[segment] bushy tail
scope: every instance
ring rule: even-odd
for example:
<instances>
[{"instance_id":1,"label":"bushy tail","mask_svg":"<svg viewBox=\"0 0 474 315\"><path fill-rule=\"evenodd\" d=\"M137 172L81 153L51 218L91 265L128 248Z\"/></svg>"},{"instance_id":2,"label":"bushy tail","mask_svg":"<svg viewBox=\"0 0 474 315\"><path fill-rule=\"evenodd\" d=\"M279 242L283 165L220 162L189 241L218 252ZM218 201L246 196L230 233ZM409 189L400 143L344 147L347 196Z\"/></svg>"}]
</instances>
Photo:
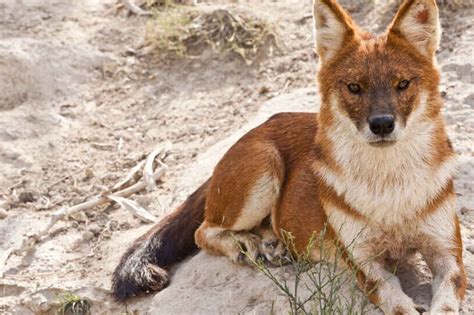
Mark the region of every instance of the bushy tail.
<instances>
[{"instance_id":1,"label":"bushy tail","mask_svg":"<svg viewBox=\"0 0 474 315\"><path fill-rule=\"evenodd\" d=\"M122 301L145 292L158 291L166 287L169 282L169 278L167 270L171 265L185 258L197 249L194 238L194 233L203 221L206 195L209 184L209 180L198 189L176 210L165 217L147 233L135 241L123 256L113 274L112 285L112 292L116 300Z\"/></svg>"}]
</instances>

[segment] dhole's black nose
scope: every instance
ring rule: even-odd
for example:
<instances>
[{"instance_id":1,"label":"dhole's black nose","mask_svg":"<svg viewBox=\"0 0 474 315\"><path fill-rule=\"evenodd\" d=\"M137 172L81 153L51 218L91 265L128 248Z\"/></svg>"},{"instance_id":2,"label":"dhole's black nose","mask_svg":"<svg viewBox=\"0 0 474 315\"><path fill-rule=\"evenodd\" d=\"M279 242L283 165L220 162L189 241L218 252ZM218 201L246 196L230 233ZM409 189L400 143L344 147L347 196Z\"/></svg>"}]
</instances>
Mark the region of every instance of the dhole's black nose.
<instances>
[{"instance_id":1,"label":"dhole's black nose","mask_svg":"<svg viewBox=\"0 0 474 315\"><path fill-rule=\"evenodd\" d=\"M369 118L369 125L370 129L373 133L377 135L384 136L388 135L394 130L395 126L395 119L393 115L379 115L377 116L373 116Z\"/></svg>"}]
</instances>

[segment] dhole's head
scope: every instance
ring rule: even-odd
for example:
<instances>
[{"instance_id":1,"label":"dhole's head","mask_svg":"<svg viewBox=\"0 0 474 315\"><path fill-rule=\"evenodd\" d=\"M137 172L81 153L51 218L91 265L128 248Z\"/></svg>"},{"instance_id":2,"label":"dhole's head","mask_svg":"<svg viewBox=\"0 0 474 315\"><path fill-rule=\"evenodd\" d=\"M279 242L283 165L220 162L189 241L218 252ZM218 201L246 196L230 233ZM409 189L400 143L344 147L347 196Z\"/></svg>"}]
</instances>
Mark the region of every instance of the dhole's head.
<instances>
[{"instance_id":1,"label":"dhole's head","mask_svg":"<svg viewBox=\"0 0 474 315\"><path fill-rule=\"evenodd\" d=\"M358 139L373 146L382 146L395 143L407 135L411 129L409 124L418 124L416 117L434 117L439 113L440 105L438 89L439 77L436 65L435 52L439 44L440 32L438 10L435 0L407 0L403 3L393 21L385 33L377 36L361 31L335 0L315 0L313 13L316 32L316 47L320 60L319 83L322 96L321 119L332 124L336 123L346 129L350 129Z\"/></svg>"}]
</instances>

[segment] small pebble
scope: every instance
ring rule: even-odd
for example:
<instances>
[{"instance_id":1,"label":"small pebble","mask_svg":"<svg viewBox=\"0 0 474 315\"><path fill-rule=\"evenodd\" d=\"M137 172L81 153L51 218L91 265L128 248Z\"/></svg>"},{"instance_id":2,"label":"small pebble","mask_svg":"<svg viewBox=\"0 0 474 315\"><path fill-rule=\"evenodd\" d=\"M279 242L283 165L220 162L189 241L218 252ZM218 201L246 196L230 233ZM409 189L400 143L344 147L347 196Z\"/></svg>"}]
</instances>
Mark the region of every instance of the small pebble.
<instances>
[{"instance_id":1,"label":"small pebble","mask_svg":"<svg viewBox=\"0 0 474 315\"><path fill-rule=\"evenodd\" d=\"M36 199L33 192L31 191L24 191L20 193L18 198L21 203L27 203L34 202Z\"/></svg>"},{"instance_id":2,"label":"small pebble","mask_svg":"<svg viewBox=\"0 0 474 315\"><path fill-rule=\"evenodd\" d=\"M78 222L85 222L87 221L87 217L85 213L83 212L79 212L75 213L69 216L73 219Z\"/></svg>"},{"instance_id":3,"label":"small pebble","mask_svg":"<svg viewBox=\"0 0 474 315\"><path fill-rule=\"evenodd\" d=\"M87 228L87 231L92 233L93 235L98 236L100 234L101 230L101 229L97 224L93 223L94 224L90 224Z\"/></svg>"},{"instance_id":4,"label":"small pebble","mask_svg":"<svg viewBox=\"0 0 474 315\"><path fill-rule=\"evenodd\" d=\"M46 312L50 310L51 308L50 302L49 304L48 301L41 301L38 305L39 310L42 312Z\"/></svg>"},{"instance_id":5,"label":"small pebble","mask_svg":"<svg viewBox=\"0 0 474 315\"><path fill-rule=\"evenodd\" d=\"M136 196L136 200L139 205L145 208L146 208L150 205L153 200L154 199L150 196L145 195L141 195L137 197Z\"/></svg>"},{"instance_id":6,"label":"small pebble","mask_svg":"<svg viewBox=\"0 0 474 315\"><path fill-rule=\"evenodd\" d=\"M82 235L83 240L85 241L89 241L94 238L94 233L90 231L84 231Z\"/></svg>"},{"instance_id":7,"label":"small pebble","mask_svg":"<svg viewBox=\"0 0 474 315\"><path fill-rule=\"evenodd\" d=\"M189 134L194 135L200 134L201 133L201 129L198 126L194 125L192 127L191 125L188 129Z\"/></svg>"},{"instance_id":8,"label":"small pebble","mask_svg":"<svg viewBox=\"0 0 474 315\"><path fill-rule=\"evenodd\" d=\"M0 208L8 208L9 204L6 200L0 199Z\"/></svg>"},{"instance_id":9,"label":"small pebble","mask_svg":"<svg viewBox=\"0 0 474 315\"><path fill-rule=\"evenodd\" d=\"M474 245L471 244L471 245L466 246L466 250L473 254L474 254Z\"/></svg>"},{"instance_id":10,"label":"small pebble","mask_svg":"<svg viewBox=\"0 0 474 315\"><path fill-rule=\"evenodd\" d=\"M109 225L109 227L111 231L115 231L119 229L119 222L116 220L110 220Z\"/></svg>"},{"instance_id":11,"label":"small pebble","mask_svg":"<svg viewBox=\"0 0 474 315\"><path fill-rule=\"evenodd\" d=\"M121 223L119 227L120 227L120 230L127 230L131 228L131 224L128 222L124 222L122 223Z\"/></svg>"},{"instance_id":12,"label":"small pebble","mask_svg":"<svg viewBox=\"0 0 474 315\"><path fill-rule=\"evenodd\" d=\"M474 289L474 285L470 282L468 282L467 287L469 290L473 290Z\"/></svg>"},{"instance_id":13,"label":"small pebble","mask_svg":"<svg viewBox=\"0 0 474 315\"><path fill-rule=\"evenodd\" d=\"M158 129L154 128L151 128L153 129L149 129L146 133L146 136L152 140L160 139L160 138L162 135L162 131Z\"/></svg>"},{"instance_id":14,"label":"small pebble","mask_svg":"<svg viewBox=\"0 0 474 315\"><path fill-rule=\"evenodd\" d=\"M3 219L7 217L8 215L7 211L5 209L1 208L0 209L0 219Z\"/></svg>"}]
</instances>

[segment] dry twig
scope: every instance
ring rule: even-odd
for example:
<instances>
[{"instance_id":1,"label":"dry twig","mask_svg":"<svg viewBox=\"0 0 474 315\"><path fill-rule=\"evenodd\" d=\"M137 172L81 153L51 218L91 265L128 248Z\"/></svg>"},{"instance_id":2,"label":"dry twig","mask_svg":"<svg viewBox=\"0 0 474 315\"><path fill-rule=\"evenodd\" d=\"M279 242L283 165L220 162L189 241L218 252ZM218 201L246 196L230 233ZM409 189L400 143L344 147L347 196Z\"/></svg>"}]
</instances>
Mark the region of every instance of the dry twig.
<instances>
[{"instance_id":1,"label":"dry twig","mask_svg":"<svg viewBox=\"0 0 474 315\"><path fill-rule=\"evenodd\" d=\"M145 163L143 170L143 177L145 181L147 184L149 190L153 190L156 186L156 184L154 180L153 179L153 164L155 160L155 158L163 152L163 149L159 148L157 148L151 152L148 156ZM161 165L163 166L161 167L167 167L165 166Z\"/></svg>"},{"instance_id":2,"label":"dry twig","mask_svg":"<svg viewBox=\"0 0 474 315\"><path fill-rule=\"evenodd\" d=\"M145 163L145 160L144 160L140 162L130 170L124 179L117 183L112 187L112 190L119 190L131 181L135 176L142 168Z\"/></svg>"},{"instance_id":3,"label":"dry twig","mask_svg":"<svg viewBox=\"0 0 474 315\"><path fill-rule=\"evenodd\" d=\"M49 235L52 228L57 222L76 213L113 201L117 202L127 210L138 216L143 220L149 222L154 222L155 218L144 209L140 207L140 209L124 206L124 199L128 205L134 203L125 198L137 192L144 190L149 184L144 180L135 183L127 187L123 188L141 168L145 161L142 161L129 172L124 180L115 185L112 189L106 191L99 195L95 196L84 202L70 207L63 207L52 214L49 224L37 233L25 237L18 248L9 248L0 259L0 278L3 277L4 269L9 258L13 254L20 255L29 251L34 247L34 245ZM164 175L168 168L165 164L159 161L160 167L156 172L152 173L148 181L156 181ZM164 150L160 150L157 154L155 149L148 157L147 160L151 160L152 155L154 159Z\"/></svg>"},{"instance_id":4,"label":"dry twig","mask_svg":"<svg viewBox=\"0 0 474 315\"><path fill-rule=\"evenodd\" d=\"M122 1L128 10L133 13L137 15L142 16L152 15L152 12L148 11L142 9L131 0L122 0Z\"/></svg>"},{"instance_id":5,"label":"dry twig","mask_svg":"<svg viewBox=\"0 0 474 315\"><path fill-rule=\"evenodd\" d=\"M132 213L143 221L147 223L153 223L157 221L156 217L150 214L147 210L142 207L137 203L135 201L131 200L121 197L110 195L112 196L108 196L108 198L114 201L124 208Z\"/></svg>"}]
</instances>

